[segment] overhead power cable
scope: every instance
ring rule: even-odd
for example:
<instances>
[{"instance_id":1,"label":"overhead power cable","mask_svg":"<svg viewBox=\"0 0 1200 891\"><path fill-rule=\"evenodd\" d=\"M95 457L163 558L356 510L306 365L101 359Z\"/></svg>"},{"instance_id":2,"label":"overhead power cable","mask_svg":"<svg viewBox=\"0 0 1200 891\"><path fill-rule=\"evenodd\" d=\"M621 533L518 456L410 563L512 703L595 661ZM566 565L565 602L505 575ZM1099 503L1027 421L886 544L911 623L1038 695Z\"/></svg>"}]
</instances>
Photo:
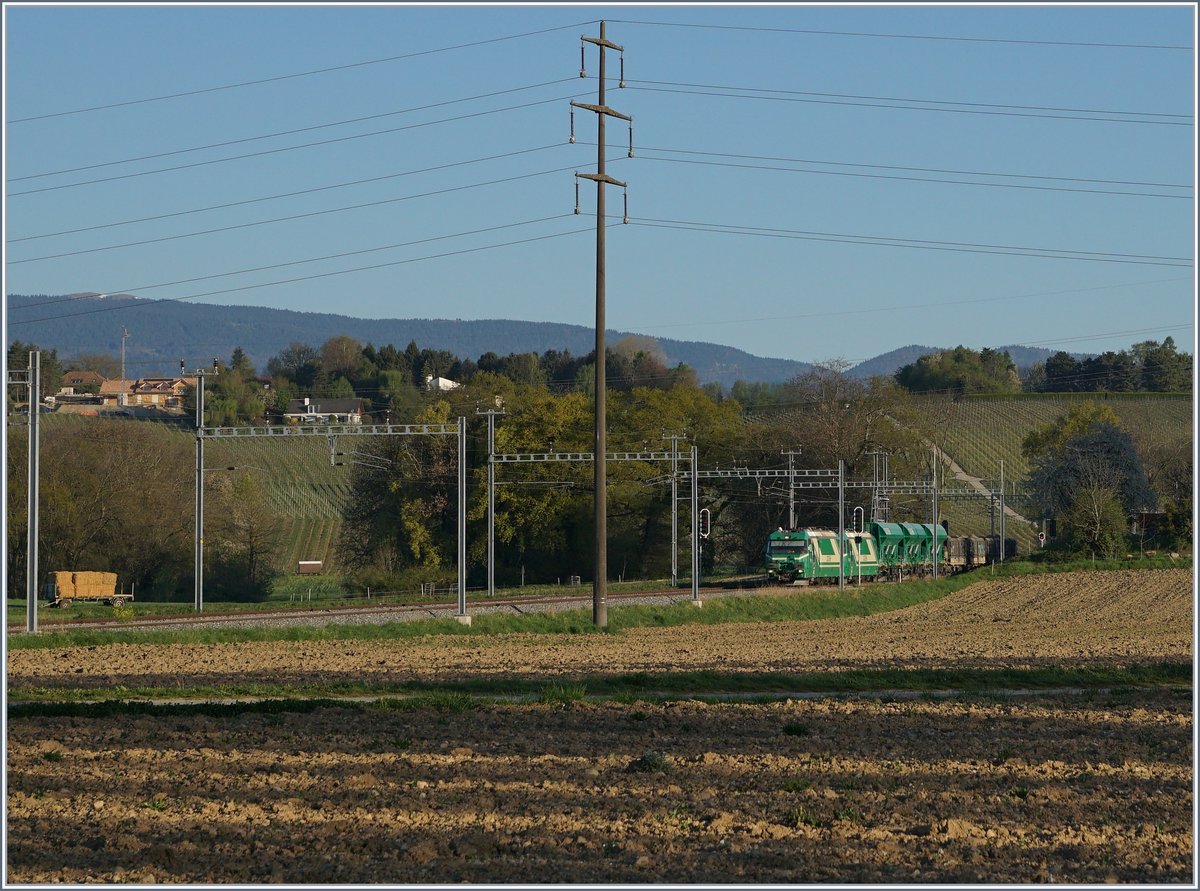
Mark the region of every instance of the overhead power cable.
<instances>
[{"instance_id":1,"label":"overhead power cable","mask_svg":"<svg viewBox=\"0 0 1200 891\"><path fill-rule=\"evenodd\" d=\"M1193 115L1185 114L1159 113L1087 108L988 103L904 97L836 93L736 86L648 80L626 79L628 85L646 84L657 86L682 87L696 89L723 90L751 93L764 93L827 98L897 102L993 109L1066 112L1084 114L1101 114L1140 117L1164 117L1191 120Z\"/></svg>"},{"instance_id":2,"label":"overhead power cable","mask_svg":"<svg viewBox=\"0 0 1200 891\"><path fill-rule=\"evenodd\" d=\"M217 148L308 132L433 109L458 104L575 81L575 77L549 81L433 103L420 106L298 128L186 148L40 173L8 178L9 183L113 166Z\"/></svg>"},{"instance_id":3,"label":"overhead power cable","mask_svg":"<svg viewBox=\"0 0 1200 891\"><path fill-rule=\"evenodd\" d=\"M1104 42L1060 41L970 37L957 36L845 31L726 25L636 20L607 19L611 23L650 26L758 32L887 39L1006 44L1018 45L1067 46L1101 48L1117 48L1191 51L1193 47L1186 45L1145 44Z\"/></svg>"},{"instance_id":4,"label":"overhead power cable","mask_svg":"<svg viewBox=\"0 0 1200 891\"><path fill-rule=\"evenodd\" d=\"M191 96L340 71L420 57L456 50L571 29L594 23L595 19L567 25L487 39L378 59L362 61L264 78L181 92L118 102L9 120L8 125L27 122Z\"/></svg>"},{"instance_id":5,"label":"overhead power cable","mask_svg":"<svg viewBox=\"0 0 1200 891\"><path fill-rule=\"evenodd\" d=\"M726 153L653 146L640 146L638 151L650 151L716 157L813 164L832 166L949 174L956 175L1027 179L1063 182L1072 182L1186 189L1192 189L1191 184L1185 184L1093 178L1055 176L989 171L915 167L896 165L862 163L816 159L753 155L744 153ZM578 144L595 146L594 142L579 140ZM613 144L609 148L624 149L624 145Z\"/></svg>"},{"instance_id":6,"label":"overhead power cable","mask_svg":"<svg viewBox=\"0 0 1200 891\"><path fill-rule=\"evenodd\" d=\"M119 288L108 292L112 294L129 294L178 285L299 265L430 243L438 241L546 222L575 216L572 214L563 214L444 235L368 248L218 273L179 280ZM21 305L20 309L24 310L62 303L67 303L90 299L90 295L74 295Z\"/></svg>"},{"instance_id":7,"label":"overhead power cable","mask_svg":"<svg viewBox=\"0 0 1200 891\"><path fill-rule=\"evenodd\" d=\"M934 308L952 306L972 306L986 303L1025 299L1050 297L1130 287L1142 287L1155 284L1190 282L1190 277L1173 278L1081 288L957 300L916 303L909 302L887 306L877 306L859 309L835 310L821 310L821 318L836 316L870 315L895 311ZM760 317L745 317L646 325L638 326L643 330L656 330L672 328L786 321L797 319L812 319L812 313Z\"/></svg>"},{"instance_id":8,"label":"overhead power cable","mask_svg":"<svg viewBox=\"0 0 1200 891\"><path fill-rule=\"evenodd\" d=\"M1061 337L1044 340L1035 340L1023 341L1021 345L1035 346L1040 345L1087 341L1110 337L1140 335L1166 331L1182 330L1184 329L1191 330L1193 324L1188 323L1118 331L1066 337Z\"/></svg>"},{"instance_id":9,"label":"overhead power cable","mask_svg":"<svg viewBox=\"0 0 1200 891\"><path fill-rule=\"evenodd\" d=\"M552 144L450 163L340 183L215 205L127 220L16 238L6 240L9 244L122 226L241 206L377 182L418 174L431 172L543 151L568 144L559 142Z\"/></svg>"},{"instance_id":10,"label":"overhead power cable","mask_svg":"<svg viewBox=\"0 0 1200 891\"><path fill-rule=\"evenodd\" d=\"M471 119L504 112L519 110L571 99L584 94L572 94L501 108L483 111L360 134L233 156L150 170L17 192L8 193L9 198L83 186L199 167L302 149L345 142L436 125Z\"/></svg>"},{"instance_id":11,"label":"overhead power cable","mask_svg":"<svg viewBox=\"0 0 1200 891\"><path fill-rule=\"evenodd\" d=\"M396 261L275 281L192 294L174 298L163 298L131 304L105 306L74 313L16 321L8 320L8 326L27 324L121 310L139 309L167 302L180 302L187 300L314 280L359 272L392 267L430 260L525 244L570 235L594 231L589 227L507 242L470 248Z\"/></svg>"},{"instance_id":12,"label":"overhead power cable","mask_svg":"<svg viewBox=\"0 0 1200 891\"><path fill-rule=\"evenodd\" d=\"M646 155L644 149L639 152L638 159L672 163L775 172L810 174L911 182L936 183L955 185L1072 193L1191 200L1191 196L1162 193L1137 192L1124 190L1092 189L1053 186L961 180L842 171L836 171L722 162Z\"/></svg>"},{"instance_id":13,"label":"overhead power cable","mask_svg":"<svg viewBox=\"0 0 1200 891\"><path fill-rule=\"evenodd\" d=\"M214 234L347 211L381 206L424 197L429 197L574 170L577 166L569 166L534 173L512 176L481 182L353 205L308 212L252 222L231 225L155 238L18 260L9 260L8 265L15 265L159 243L210 234Z\"/></svg>"},{"instance_id":14,"label":"overhead power cable","mask_svg":"<svg viewBox=\"0 0 1200 891\"><path fill-rule=\"evenodd\" d=\"M1183 267L1192 267L1190 258L1059 249L911 239L894 237L743 226L728 224L646 218L631 218L631 224L649 227L741 235L809 240L945 251L1040 257L1044 258Z\"/></svg>"},{"instance_id":15,"label":"overhead power cable","mask_svg":"<svg viewBox=\"0 0 1200 891\"><path fill-rule=\"evenodd\" d=\"M808 98L771 95L748 95L741 93L731 93L714 90L692 90L661 87L645 87L629 86L631 90L699 96L766 101L789 102L871 108L881 108L959 114L1032 118L1055 120L1072 120L1154 125L1192 126L1191 121L1140 120L1114 117L1104 117L1084 115L1042 114L1027 112L922 106L914 104L906 105L881 102L858 102L843 100Z\"/></svg>"}]
</instances>

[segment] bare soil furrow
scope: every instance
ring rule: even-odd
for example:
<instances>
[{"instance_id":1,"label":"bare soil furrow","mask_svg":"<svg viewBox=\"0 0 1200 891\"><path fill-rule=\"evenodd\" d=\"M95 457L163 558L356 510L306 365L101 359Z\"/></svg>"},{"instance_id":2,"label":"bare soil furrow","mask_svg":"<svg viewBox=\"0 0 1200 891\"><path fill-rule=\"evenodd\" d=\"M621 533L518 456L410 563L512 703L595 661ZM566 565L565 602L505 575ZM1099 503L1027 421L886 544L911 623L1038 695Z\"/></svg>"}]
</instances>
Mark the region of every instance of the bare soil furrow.
<instances>
[{"instance_id":1,"label":"bare soil furrow","mask_svg":"<svg viewBox=\"0 0 1200 891\"><path fill-rule=\"evenodd\" d=\"M772 703L576 702L394 710L349 704L310 712L13 718L7 725L7 880L16 883L285 883L290 884L625 883L1178 883L1194 881L1192 691L1143 690L941 698L829 697ZM614 635L431 638L400 642L327 642L98 647L79 650L9 652L9 687L212 684L580 677L633 671L832 671L877 667L1103 666L1192 658L1192 577L1174 573L1085 573L976 584L942 600L883 615L827 621L642 629Z\"/></svg>"}]
</instances>

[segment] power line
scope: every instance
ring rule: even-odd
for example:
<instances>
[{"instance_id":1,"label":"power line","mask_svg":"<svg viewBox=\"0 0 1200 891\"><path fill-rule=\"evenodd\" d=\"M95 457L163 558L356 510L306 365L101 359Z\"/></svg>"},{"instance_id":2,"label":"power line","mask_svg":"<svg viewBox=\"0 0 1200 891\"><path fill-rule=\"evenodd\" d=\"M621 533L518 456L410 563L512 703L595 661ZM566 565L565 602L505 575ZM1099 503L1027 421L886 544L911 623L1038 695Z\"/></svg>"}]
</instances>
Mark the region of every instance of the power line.
<instances>
[{"instance_id":1,"label":"power line","mask_svg":"<svg viewBox=\"0 0 1200 891\"><path fill-rule=\"evenodd\" d=\"M1191 196L1116 190L1089 189L1008 183L998 183L865 173L858 172L834 171L717 162L678 158L667 158L645 155L643 150L638 155L639 159L673 163L775 172L799 173L912 182L923 182L999 188L1090 194L1161 198L1191 200Z\"/></svg>"},{"instance_id":2,"label":"power line","mask_svg":"<svg viewBox=\"0 0 1200 891\"><path fill-rule=\"evenodd\" d=\"M412 170L262 197L127 220L16 238L7 240L9 244L40 239L158 220L298 196L403 177L538 152L562 146L567 143L555 143L547 145Z\"/></svg>"},{"instance_id":3,"label":"power line","mask_svg":"<svg viewBox=\"0 0 1200 891\"><path fill-rule=\"evenodd\" d=\"M543 34L591 24L593 20L578 23L499 37L378 59L357 62L317 69L205 88L94 106L9 120L8 125L13 124L160 101L262 84L402 60Z\"/></svg>"},{"instance_id":4,"label":"power line","mask_svg":"<svg viewBox=\"0 0 1200 891\"><path fill-rule=\"evenodd\" d=\"M233 156L150 170L17 192L8 193L9 198L83 186L199 167L280 153L300 149L322 146L465 120L568 100L582 93L564 96L506 107L371 132Z\"/></svg>"},{"instance_id":5,"label":"power line","mask_svg":"<svg viewBox=\"0 0 1200 891\"><path fill-rule=\"evenodd\" d=\"M555 80L449 100L408 108L288 130L169 151L22 176L9 178L9 183L142 161L240 144L319 130L388 117L406 114L457 104L574 81L574 77Z\"/></svg>"},{"instance_id":6,"label":"power line","mask_svg":"<svg viewBox=\"0 0 1200 891\"><path fill-rule=\"evenodd\" d=\"M764 156L741 153L726 153L653 146L640 146L638 150L729 158L815 164L837 166L961 175L1044 180L1049 181L1074 182L1186 189L1192 188L1191 184L1183 184L1091 178L1053 176L990 171L978 171L940 168L929 168L880 164L872 164L774 156ZM578 144L589 145L595 144L580 140ZM625 146L609 146L618 149Z\"/></svg>"},{"instance_id":7,"label":"power line","mask_svg":"<svg viewBox=\"0 0 1200 891\"><path fill-rule=\"evenodd\" d=\"M868 100L894 102L921 103L933 105L964 106L975 108L1010 109L1030 111L1051 111L1087 114L1102 114L1144 117L1169 117L1190 120L1193 116L1185 114L1141 112L1104 109L987 103L902 97L836 93L693 83L649 80L628 79L626 83L717 90L728 90L753 93L773 93L791 96L812 96L826 98Z\"/></svg>"},{"instance_id":8,"label":"power line","mask_svg":"<svg viewBox=\"0 0 1200 891\"><path fill-rule=\"evenodd\" d=\"M167 282L114 289L107 293L131 293L196 282L281 268L412 246L443 240L556 220L574 216L574 213L552 216L454 233L376 247L296 260ZM76 295L21 305L20 310L38 308L44 306L90 299L89 295Z\"/></svg>"},{"instance_id":9,"label":"power line","mask_svg":"<svg viewBox=\"0 0 1200 891\"><path fill-rule=\"evenodd\" d=\"M1170 50L1193 50L1189 45L1173 45L1117 43L989 38L888 33L779 28L633 20L609 19L615 23L637 25L776 33L804 34L808 35L920 40L1023 45L1060 46Z\"/></svg>"},{"instance_id":10,"label":"power line","mask_svg":"<svg viewBox=\"0 0 1200 891\"><path fill-rule=\"evenodd\" d=\"M1023 294L961 300L920 303L911 303L862 309L821 311L821 317L880 313L896 310L905 310L953 306L967 306L991 302L1046 297L1128 287L1137 287L1154 284L1191 281L1190 277L1183 277L1139 282ZM640 326L645 330L654 330L670 328L782 321L804 318L812 319L811 313L751 318L747 317L706 321L685 322Z\"/></svg>"},{"instance_id":11,"label":"power line","mask_svg":"<svg viewBox=\"0 0 1200 891\"><path fill-rule=\"evenodd\" d=\"M8 326L21 325L126 309L137 309L167 302L178 302L208 296L212 296L319 279L352 273L391 267L429 260L462 255L476 252L546 240L592 230L576 229L553 234L533 237L514 241L465 249L331 272L193 294L172 298L164 298L127 305L102 307L75 313L17 321L8 321Z\"/></svg>"},{"instance_id":12,"label":"power line","mask_svg":"<svg viewBox=\"0 0 1200 891\"><path fill-rule=\"evenodd\" d=\"M236 224L174 235L125 243L18 260L9 260L8 265L14 265L48 260L157 243L210 234L220 233L334 213L380 206L418 198L434 196L563 172L576 169L572 166L514 176L427 192L359 204L303 213L246 223Z\"/></svg>"},{"instance_id":13,"label":"power line","mask_svg":"<svg viewBox=\"0 0 1200 891\"><path fill-rule=\"evenodd\" d=\"M1191 267L1191 260L1186 258L1104 252L1076 251L1072 250L911 239L888 236L877 236L744 226L728 224L648 218L631 218L631 224L659 228L765 237L771 237L893 247L904 247L920 249L1062 259L1179 267Z\"/></svg>"},{"instance_id":14,"label":"power line","mask_svg":"<svg viewBox=\"0 0 1200 891\"><path fill-rule=\"evenodd\" d=\"M660 87L638 87L630 86L631 90L701 96L766 101L806 103L871 108L880 108L974 115L1036 118L1040 119L1093 121L1150 125L1193 126L1189 121L1132 120L1124 118L1052 114L960 108L944 108L893 104L877 102L856 102L828 99L802 98L787 96L746 95L735 93L727 93L710 90L688 90Z\"/></svg>"}]
</instances>

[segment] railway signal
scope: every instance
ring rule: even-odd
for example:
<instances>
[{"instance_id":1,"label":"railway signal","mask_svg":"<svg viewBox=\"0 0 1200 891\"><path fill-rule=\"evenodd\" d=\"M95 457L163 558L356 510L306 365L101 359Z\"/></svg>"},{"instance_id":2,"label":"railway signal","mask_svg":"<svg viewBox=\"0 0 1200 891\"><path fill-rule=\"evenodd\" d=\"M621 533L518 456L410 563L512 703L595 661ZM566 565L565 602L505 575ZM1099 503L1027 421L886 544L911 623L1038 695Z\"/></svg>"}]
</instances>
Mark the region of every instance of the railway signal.
<instances>
[{"instance_id":1,"label":"railway signal","mask_svg":"<svg viewBox=\"0 0 1200 891\"><path fill-rule=\"evenodd\" d=\"M709 538L711 525L710 518L710 513L708 508L699 510L698 523L698 530L700 538L705 539Z\"/></svg>"}]
</instances>

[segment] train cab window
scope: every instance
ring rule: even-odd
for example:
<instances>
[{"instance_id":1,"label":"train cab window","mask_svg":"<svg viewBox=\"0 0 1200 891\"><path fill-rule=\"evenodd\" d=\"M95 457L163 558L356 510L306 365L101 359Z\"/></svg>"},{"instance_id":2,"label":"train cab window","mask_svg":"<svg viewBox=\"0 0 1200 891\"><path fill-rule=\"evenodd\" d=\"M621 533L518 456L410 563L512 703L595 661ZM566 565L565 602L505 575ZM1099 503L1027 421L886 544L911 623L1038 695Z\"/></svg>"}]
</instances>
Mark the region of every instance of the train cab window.
<instances>
[{"instance_id":1,"label":"train cab window","mask_svg":"<svg viewBox=\"0 0 1200 891\"><path fill-rule=\"evenodd\" d=\"M774 554L803 554L807 552L807 541L803 540L775 540L770 542L770 551Z\"/></svg>"},{"instance_id":2,"label":"train cab window","mask_svg":"<svg viewBox=\"0 0 1200 891\"><path fill-rule=\"evenodd\" d=\"M870 556L871 554L870 540L864 537L859 539L859 553L862 555Z\"/></svg>"}]
</instances>

